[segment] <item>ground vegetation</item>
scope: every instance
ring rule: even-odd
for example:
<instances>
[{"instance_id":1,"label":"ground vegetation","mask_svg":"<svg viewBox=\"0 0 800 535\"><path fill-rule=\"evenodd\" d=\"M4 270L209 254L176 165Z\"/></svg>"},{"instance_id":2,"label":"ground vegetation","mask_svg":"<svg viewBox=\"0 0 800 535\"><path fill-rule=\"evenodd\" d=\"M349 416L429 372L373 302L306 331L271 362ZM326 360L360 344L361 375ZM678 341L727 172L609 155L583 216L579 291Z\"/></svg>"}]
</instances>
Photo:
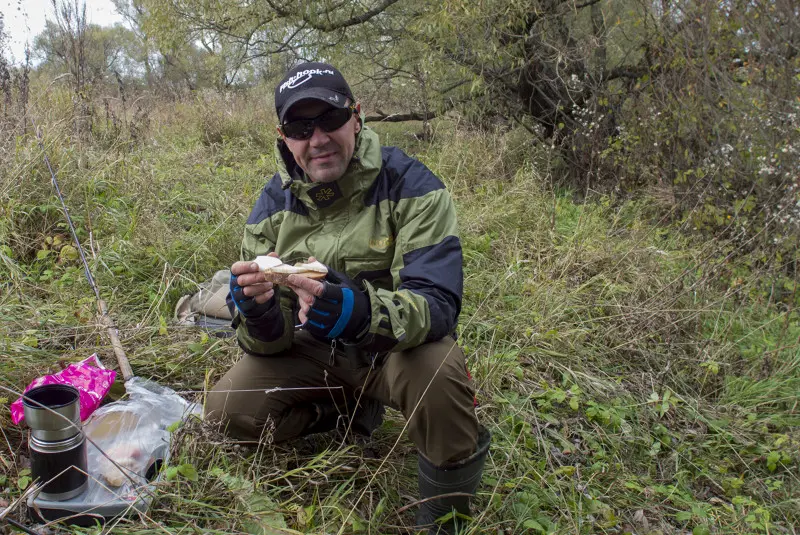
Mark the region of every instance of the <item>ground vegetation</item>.
<instances>
[{"instance_id":1,"label":"ground vegetation","mask_svg":"<svg viewBox=\"0 0 800 535\"><path fill-rule=\"evenodd\" d=\"M9 62L0 38L0 363L0 405L7 407L27 381L94 352L112 366L113 356L34 134L41 133L102 296L107 300L136 375L155 379L197 402L240 354L234 341L173 323L174 303L238 257L243 224L266 179L275 171L272 86L285 67L300 58L339 60L384 144L397 145L417 157L442 178L456 199L465 255L465 300L458 332L478 387L479 415L495 435L471 533L795 534L799 522L800 326L798 319L798 103L797 8L790 2L574 2L554 1L299 3L254 2L253 14L233 3L118 1L128 25L107 56L103 30L81 22L81 4L72 2L34 43L35 61ZM146 516L118 521L110 531L124 533L406 533L414 512L416 459L399 414L392 412L369 443L325 434L287 444L238 445L200 421L174 429L173 458L159 485L160 497ZM12 503L31 484L23 429L11 426L8 410L0 410L0 503ZM83 34L83 60L64 46Z\"/></svg>"}]
</instances>

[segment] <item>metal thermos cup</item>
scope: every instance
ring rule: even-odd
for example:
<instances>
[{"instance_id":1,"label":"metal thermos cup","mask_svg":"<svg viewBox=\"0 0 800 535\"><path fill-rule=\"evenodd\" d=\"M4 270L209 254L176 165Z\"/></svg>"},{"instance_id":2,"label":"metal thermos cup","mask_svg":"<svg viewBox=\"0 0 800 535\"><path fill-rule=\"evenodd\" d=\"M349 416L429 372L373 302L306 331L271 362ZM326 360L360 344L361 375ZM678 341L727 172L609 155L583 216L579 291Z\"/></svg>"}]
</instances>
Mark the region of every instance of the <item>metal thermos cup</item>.
<instances>
[{"instance_id":1,"label":"metal thermos cup","mask_svg":"<svg viewBox=\"0 0 800 535\"><path fill-rule=\"evenodd\" d=\"M69 500L85 491L88 486L86 444L80 420L80 398L78 390L70 385L53 384L36 387L24 394L23 402L25 419L31 430L29 441L32 476L44 485L39 494L43 499L55 501Z\"/></svg>"}]
</instances>

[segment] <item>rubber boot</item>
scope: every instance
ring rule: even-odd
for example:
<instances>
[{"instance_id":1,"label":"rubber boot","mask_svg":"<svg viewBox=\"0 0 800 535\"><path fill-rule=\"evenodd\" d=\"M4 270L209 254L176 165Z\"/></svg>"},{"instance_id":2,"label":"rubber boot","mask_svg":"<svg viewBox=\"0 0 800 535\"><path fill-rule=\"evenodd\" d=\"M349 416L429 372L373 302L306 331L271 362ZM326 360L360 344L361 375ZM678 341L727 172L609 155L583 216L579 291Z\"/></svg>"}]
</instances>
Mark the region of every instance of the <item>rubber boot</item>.
<instances>
[{"instance_id":1,"label":"rubber boot","mask_svg":"<svg viewBox=\"0 0 800 535\"><path fill-rule=\"evenodd\" d=\"M419 489L422 502L416 516L417 529L428 529L429 534L454 535L465 521L457 515L470 516L470 498L474 495L481 480L486 457L489 449L491 434L482 426L479 430L478 443L475 452L465 459L445 466L436 466L420 453L418 463ZM437 526L435 520L454 511L452 518ZM460 492L459 495L437 498L433 497Z\"/></svg>"}]
</instances>

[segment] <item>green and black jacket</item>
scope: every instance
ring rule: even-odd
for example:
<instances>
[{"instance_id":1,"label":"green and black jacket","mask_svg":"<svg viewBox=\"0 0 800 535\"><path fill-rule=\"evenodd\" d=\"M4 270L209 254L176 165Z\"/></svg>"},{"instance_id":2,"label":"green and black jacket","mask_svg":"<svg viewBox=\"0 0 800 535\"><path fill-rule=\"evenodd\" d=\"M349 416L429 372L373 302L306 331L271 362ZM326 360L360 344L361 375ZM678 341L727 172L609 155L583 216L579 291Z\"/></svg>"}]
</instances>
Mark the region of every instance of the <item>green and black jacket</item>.
<instances>
[{"instance_id":1,"label":"green and black jacket","mask_svg":"<svg viewBox=\"0 0 800 535\"><path fill-rule=\"evenodd\" d=\"M334 270L344 273L361 286L369 297L372 321L367 333L356 345L365 352L398 351L439 339L454 332L461 307L463 281L461 244L458 235L455 209L449 194L440 180L421 163L394 147L381 147L376 133L365 126L358 136L353 158L344 176L333 183L314 183L306 180L284 143L280 140L276 147L276 161L280 169L264 188L246 224L241 255L244 261L275 251L286 264L304 261L311 255ZM269 355L285 350L291 345L298 312L296 294L285 288L279 288L281 308L256 319L234 318L239 342L246 352L257 355Z\"/></svg>"}]
</instances>

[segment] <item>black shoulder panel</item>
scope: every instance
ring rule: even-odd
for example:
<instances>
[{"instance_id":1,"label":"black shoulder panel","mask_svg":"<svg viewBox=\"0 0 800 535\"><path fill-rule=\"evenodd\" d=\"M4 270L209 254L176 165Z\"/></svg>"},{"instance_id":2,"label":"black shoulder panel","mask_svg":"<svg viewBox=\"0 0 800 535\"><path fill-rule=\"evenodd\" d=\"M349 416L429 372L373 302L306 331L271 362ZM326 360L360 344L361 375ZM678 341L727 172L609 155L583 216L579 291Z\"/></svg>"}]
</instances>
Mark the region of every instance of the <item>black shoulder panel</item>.
<instances>
[{"instance_id":1,"label":"black shoulder panel","mask_svg":"<svg viewBox=\"0 0 800 535\"><path fill-rule=\"evenodd\" d=\"M246 224L256 224L281 211L289 211L304 215L308 215L307 208L287 189L282 189L282 181L279 173L276 173L272 178L265 186L248 219Z\"/></svg>"},{"instance_id":2,"label":"black shoulder panel","mask_svg":"<svg viewBox=\"0 0 800 535\"><path fill-rule=\"evenodd\" d=\"M395 147L382 147L382 168L375 181L365 196L365 204L369 206L376 205L386 199L397 203L400 199L420 197L432 191L444 188L444 184L423 164L417 160L408 156L401 150Z\"/></svg>"},{"instance_id":3,"label":"black shoulder panel","mask_svg":"<svg viewBox=\"0 0 800 535\"><path fill-rule=\"evenodd\" d=\"M463 290L463 254L459 238L455 236L448 236L437 244L417 249L403 255L404 266L399 273L401 283L398 289L406 289L419 294L425 298L429 305L431 326L426 340L431 341L438 340L454 331L461 309Z\"/></svg>"}]
</instances>

